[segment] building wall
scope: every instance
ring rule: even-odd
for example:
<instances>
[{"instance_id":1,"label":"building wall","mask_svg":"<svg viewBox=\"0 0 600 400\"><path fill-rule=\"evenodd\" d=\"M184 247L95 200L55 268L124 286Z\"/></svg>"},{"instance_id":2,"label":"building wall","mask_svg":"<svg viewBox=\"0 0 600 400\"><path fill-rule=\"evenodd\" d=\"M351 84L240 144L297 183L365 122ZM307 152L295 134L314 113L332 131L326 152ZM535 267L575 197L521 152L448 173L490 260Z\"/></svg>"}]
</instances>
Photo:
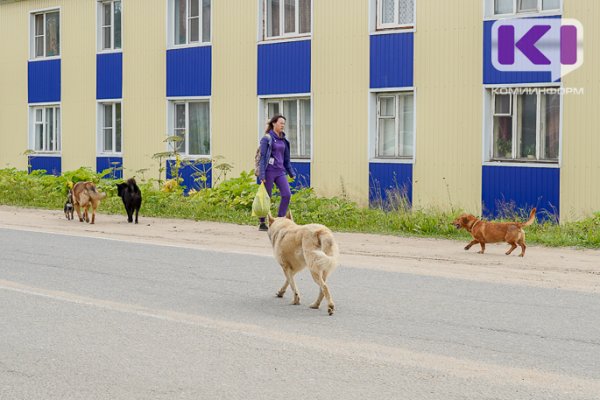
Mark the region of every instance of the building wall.
<instances>
[{"instance_id":1,"label":"building wall","mask_svg":"<svg viewBox=\"0 0 600 400\"><path fill-rule=\"evenodd\" d=\"M88 28L96 25L96 2L84 1L63 0L61 6L61 71L62 75L61 84L62 148L62 169L68 171L84 166L94 169L96 165L96 107L95 103L96 93L96 30ZM52 5L58 2L47 0L47 4Z\"/></svg>"},{"instance_id":2,"label":"building wall","mask_svg":"<svg viewBox=\"0 0 600 400\"><path fill-rule=\"evenodd\" d=\"M312 77L313 135L313 162L311 174L311 183L319 195L329 196L344 193L364 205L368 204L369 188L368 136L369 48L368 2L360 0L313 1Z\"/></svg>"},{"instance_id":3,"label":"building wall","mask_svg":"<svg viewBox=\"0 0 600 400\"><path fill-rule=\"evenodd\" d=\"M413 177L413 204L418 207L462 208L473 213L480 213L481 208L482 154L482 18L483 12L481 0L466 0L458 8L454 2L441 2L437 0L418 0L417 6L415 45L416 129L416 153Z\"/></svg>"},{"instance_id":4,"label":"building wall","mask_svg":"<svg viewBox=\"0 0 600 400\"><path fill-rule=\"evenodd\" d=\"M224 2L213 2L213 54L211 110L212 138L212 155L223 157L219 162L234 164L230 176L238 176L241 171L248 171L254 167L254 155L258 142L257 126L258 122L258 107L256 91L257 71L257 32L258 10L256 1L244 0L235 0ZM218 171L213 171L213 180L218 179Z\"/></svg>"},{"instance_id":5,"label":"building wall","mask_svg":"<svg viewBox=\"0 0 600 400\"><path fill-rule=\"evenodd\" d=\"M159 166L157 160L152 159L153 155L167 150L164 140L167 135L166 109L166 2L162 0L128 0L123 2L123 101L122 105L123 153L124 176L141 175L135 172L141 169L149 169L143 174L147 177L158 178Z\"/></svg>"},{"instance_id":6,"label":"building wall","mask_svg":"<svg viewBox=\"0 0 600 400\"><path fill-rule=\"evenodd\" d=\"M564 88L585 88L585 95L565 95L563 101L562 161L561 172L561 215L562 221L578 219L600 210L600 135L599 131L600 121L600 55L597 50L600 46L600 28L597 23L600 19L600 1L565 1L564 17L578 19L584 27L584 63L581 68L563 78Z\"/></svg>"},{"instance_id":7,"label":"building wall","mask_svg":"<svg viewBox=\"0 0 600 400\"><path fill-rule=\"evenodd\" d=\"M0 4L0 37L4 38L0 43L0 93L0 168L11 167L26 169L28 164L28 158L22 154L28 149L28 111L27 107L28 97L27 87L28 71L27 64L29 57L28 51L29 47L28 16L28 9L35 6L27 2Z\"/></svg>"}]
</instances>

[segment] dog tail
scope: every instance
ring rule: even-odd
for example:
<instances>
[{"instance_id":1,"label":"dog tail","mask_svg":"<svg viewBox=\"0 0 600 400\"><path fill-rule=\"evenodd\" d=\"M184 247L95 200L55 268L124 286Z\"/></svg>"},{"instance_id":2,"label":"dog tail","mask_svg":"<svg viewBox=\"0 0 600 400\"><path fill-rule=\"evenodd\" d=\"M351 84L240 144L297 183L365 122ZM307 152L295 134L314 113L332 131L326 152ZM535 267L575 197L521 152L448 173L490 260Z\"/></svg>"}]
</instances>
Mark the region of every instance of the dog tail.
<instances>
[{"instance_id":1,"label":"dog tail","mask_svg":"<svg viewBox=\"0 0 600 400\"><path fill-rule=\"evenodd\" d=\"M535 219L536 209L537 208L533 208L530 213L530 215L528 221L522 224L521 226L524 227L532 225Z\"/></svg>"},{"instance_id":2,"label":"dog tail","mask_svg":"<svg viewBox=\"0 0 600 400\"><path fill-rule=\"evenodd\" d=\"M95 200L101 200L105 198L106 198L107 194L104 192L98 192L94 186L90 187L88 192L91 198Z\"/></svg>"},{"instance_id":3,"label":"dog tail","mask_svg":"<svg viewBox=\"0 0 600 400\"><path fill-rule=\"evenodd\" d=\"M306 257L309 258L313 258L313 262L319 267L319 270L330 271L337 267L339 255L339 248L333 237L332 232L323 229L316 232L316 243L313 242L314 247L312 251L314 257Z\"/></svg>"},{"instance_id":4,"label":"dog tail","mask_svg":"<svg viewBox=\"0 0 600 400\"><path fill-rule=\"evenodd\" d=\"M134 178L129 178L131 179L128 179L127 183L129 190L129 191L133 193L138 192L138 188L136 182Z\"/></svg>"}]
</instances>

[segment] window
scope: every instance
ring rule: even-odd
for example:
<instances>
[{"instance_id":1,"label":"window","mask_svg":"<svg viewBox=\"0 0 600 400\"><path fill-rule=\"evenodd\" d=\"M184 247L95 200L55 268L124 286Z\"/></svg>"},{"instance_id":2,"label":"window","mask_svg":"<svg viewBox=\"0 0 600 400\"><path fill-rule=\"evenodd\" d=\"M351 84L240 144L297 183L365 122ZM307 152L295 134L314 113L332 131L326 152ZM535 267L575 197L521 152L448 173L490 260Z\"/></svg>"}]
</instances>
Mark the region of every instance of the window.
<instances>
[{"instance_id":1,"label":"window","mask_svg":"<svg viewBox=\"0 0 600 400\"><path fill-rule=\"evenodd\" d=\"M415 10L414 6L415 0L377 0L377 29L402 28L412 28L414 25L414 16Z\"/></svg>"},{"instance_id":2,"label":"window","mask_svg":"<svg viewBox=\"0 0 600 400\"><path fill-rule=\"evenodd\" d=\"M510 89L504 90L492 96L492 106L493 110L492 123L492 139L491 158L495 160L505 160L557 162L559 153L560 111L560 95L557 89L547 88L535 89L526 88L522 89Z\"/></svg>"},{"instance_id":3,"label":"window","mask_svg":"<svg viewBox=\"0 0 600 400\"><path fill-rule=\"evenodd\" d=\"M414 95L411 93L382 93L377 96L377 117L375 158L412 158L414 154Z\"/></svg>"},{"instance_id":4,"label":"window","mask_svg":"<svg viewBox=\"0 0 600 400\"><path fill-rule=\"evenodd\" d=\"M492 0L494 4L493 13L494 15L498 15L520 13L537 13L545 11L556 11L561 9L561 0Z\"/></svg>"},{"instance_id":5,"label":"window","mask_svg":"<svg viewBox=\"0 0 600 400\"><path fill-rule=\"evenodd\" d=\"M32 51L32 58L56 57L60 55L60 15L58 10L54 10L32 14L32 30L31 35L33 43L31 47Z\"/></svg>"},{"instance_id":6,"label":"window","mask_svg":"<svg viewBox=\"0 0 600 400\"><path fill-rule=\"evenodd\" d=\"M210 106L208 101L176 101L172 103L172 130L171 134L182 138L177 142L173 142L176 150L183 155L192 156L210 156Z\"/></svg>"},{"instance_id":7,"label":"window","mask_svg":"<svg viewBox=\"0 0 600 400\"><path fill-rule=\"evenodd\" d=\"M299 98L297 99L267 99L265 107L265 114L267 120L278 114L282 114L286 119L286 125L285 129L286 137L290 143L291 157L294 159L311 158L311 102L309 98Z\"/></svg>"},{"instance_id":8,"label":"window","mask_svg":"<svg viewBox=\"0 0 600 400\"><path fill-rule=\"evenodd\" d=\"M98 2L99 28L100 51L122 49L122 40L121 36L122 32L121 17L121 0L103 0Z\"/></svg>"},{"instance_id":9,"label":"window","mask_svg":"<svg viewBox=\"0 0 600 400\"><path fill-rule=\"evenodd\" d=\"M121 103L118 102L114 103L99 103L99 118L100 124L98 138L99 148L99 152L103 154L118 154L122 153L122 118Z\"/></svg>"},{"instance_id":10,"label":"window","mask_svg":"<svg viewBox=\"0 0 600 400\"><path fill-rule=\"evenodd\" d=\"M311 33L311 0L264 0L265 38L276 38L302 35Z\"/></svg>"},{"instance_id":11,"label":"window","mask_svg":"<svg viewBox=\"0 0 600 400\"><path fill-rule=\"evenodd\" d=\"M210 42L211 38L211 0L169 0L172 5L172 26L173 38L172 43L176 45L197 44Z\"/></svg>"},{"instance_id":12,"label":"window","mask_svg":"<svg viewBox=\"0 0 600 400\"><path fill-rule=\"evenodd\" d=\"M31 142L34 151L39 152L51 153L60 152L61 149L60 106L44 106L42 107L31 107L32 121Z\"/></svg>"}]
</instances>

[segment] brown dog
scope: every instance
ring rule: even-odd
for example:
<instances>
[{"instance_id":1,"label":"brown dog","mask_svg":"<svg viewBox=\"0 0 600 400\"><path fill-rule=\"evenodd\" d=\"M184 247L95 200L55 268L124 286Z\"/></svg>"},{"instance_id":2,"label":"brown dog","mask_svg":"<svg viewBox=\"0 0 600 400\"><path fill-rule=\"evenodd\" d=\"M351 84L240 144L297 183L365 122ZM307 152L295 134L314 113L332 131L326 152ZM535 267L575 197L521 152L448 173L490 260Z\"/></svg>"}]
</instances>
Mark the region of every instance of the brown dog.
<instances>
[{"instance_id":1,"label":"brown dog","mask_svg":"<svg viewBox=\"0 0 600 400\"><path fill-rule=\"evenodd\" d=\"M530 213L529 219L526 223L514 222L503 223L482 221L470 214L463 214L456 219L453 223L457 229L465 228L474 239L463 249L468 250L475 244L479 243L481 247L479 254L483 254L485 250L485 244L489 243L508 242L512 247L504 254L510 255L519 244L522 250L519 256L524 257L526 248L525 239L525 233L522 228L532 224L535 218L536 208L533 208Z\"/></svg>"},{"instance_id":2,"label":"brown dog","mask_svg":"<svg viewBox=\"0 0 600 400\"><path fill-rule=\"evenodd\" d=\"M274 218L269 214L268 219L268 234L272 244L275 257L283 269L286 280L284 284L277 293L277 297L282 297L290 284L294 293L293 305L300 305L300 296L293 276L306 267L310 270L311 276L320 289L317 299L309 306L314 309L318 309L324 297L328 300L328 314L333 315L335 306L326 281L328 277L338 265L339 249L331 231L323 225L318 224L298 225L294 223L289 210L286 217Z\"/></svg>"},{"instance_id":3,"label":"brown dog","mask_svg":"<svg viewBox=\"0 0 600 400\"><path fill-rule=\"evenodd\" d=\"M73 187L72 191L73 195L73 204L79 218L80 222L86 221L95 224L95 213L100 201L106 197L106 193L102 193L98 192L94 183L90 182L77 182ZM88 210L91 205L92 209L92 217L90 222ZM80 208L83 208L83 218L81 213Z\"/></svg>"}]
</instances>

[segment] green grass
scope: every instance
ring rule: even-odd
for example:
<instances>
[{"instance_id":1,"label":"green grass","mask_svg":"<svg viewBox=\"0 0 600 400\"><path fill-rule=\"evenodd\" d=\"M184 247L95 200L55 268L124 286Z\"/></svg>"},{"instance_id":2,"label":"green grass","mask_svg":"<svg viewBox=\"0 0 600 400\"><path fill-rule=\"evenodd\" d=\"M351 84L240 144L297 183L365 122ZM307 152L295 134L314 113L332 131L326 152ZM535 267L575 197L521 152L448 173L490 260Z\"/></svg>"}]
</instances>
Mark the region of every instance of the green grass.
<instances>
[{"instance_id":1,"label":"green grass","mask_svg":"<svg viewBox=\"0 0 600 400\"><path fill-rule=\"evenodd\" d=\"M460 211L450 211L433 209L413 210L407 207L402 195L391 196L395 201L373 208L363 208L343 197L325 198L317 197L311 189L303 189L293 194L291 205L296 223L322 223L336 231L373 233L395 235L469 240L469 233L458 231L451 223ZM251 216L252 202L256 191L255 178L251 173L242 173L239 177L225 181L215 188L202 190L185 197L181 188L176 187L170 191L157 190L159 186L156 181L138 182L143 192L143 203L141 214L148 217L178 218L255 225L257 219ZM66 172L60 177L11 169L0 170L0 204L24 207L62 210L69 182L88 180L96 182L100 190L107 192L108 196L98 210L103 213L125 215L121 199L117 196L115 183L121 181L103 178L104 174L96 174L87 169ZM588 248L600 248L600 212L593 217L576 222L559 225L548 222L543 224L536 223L527 229L527 242L550 246L572 246ZM275 196L271 213L275 214L278 200Z\"/></svg>"}]
</instances>

